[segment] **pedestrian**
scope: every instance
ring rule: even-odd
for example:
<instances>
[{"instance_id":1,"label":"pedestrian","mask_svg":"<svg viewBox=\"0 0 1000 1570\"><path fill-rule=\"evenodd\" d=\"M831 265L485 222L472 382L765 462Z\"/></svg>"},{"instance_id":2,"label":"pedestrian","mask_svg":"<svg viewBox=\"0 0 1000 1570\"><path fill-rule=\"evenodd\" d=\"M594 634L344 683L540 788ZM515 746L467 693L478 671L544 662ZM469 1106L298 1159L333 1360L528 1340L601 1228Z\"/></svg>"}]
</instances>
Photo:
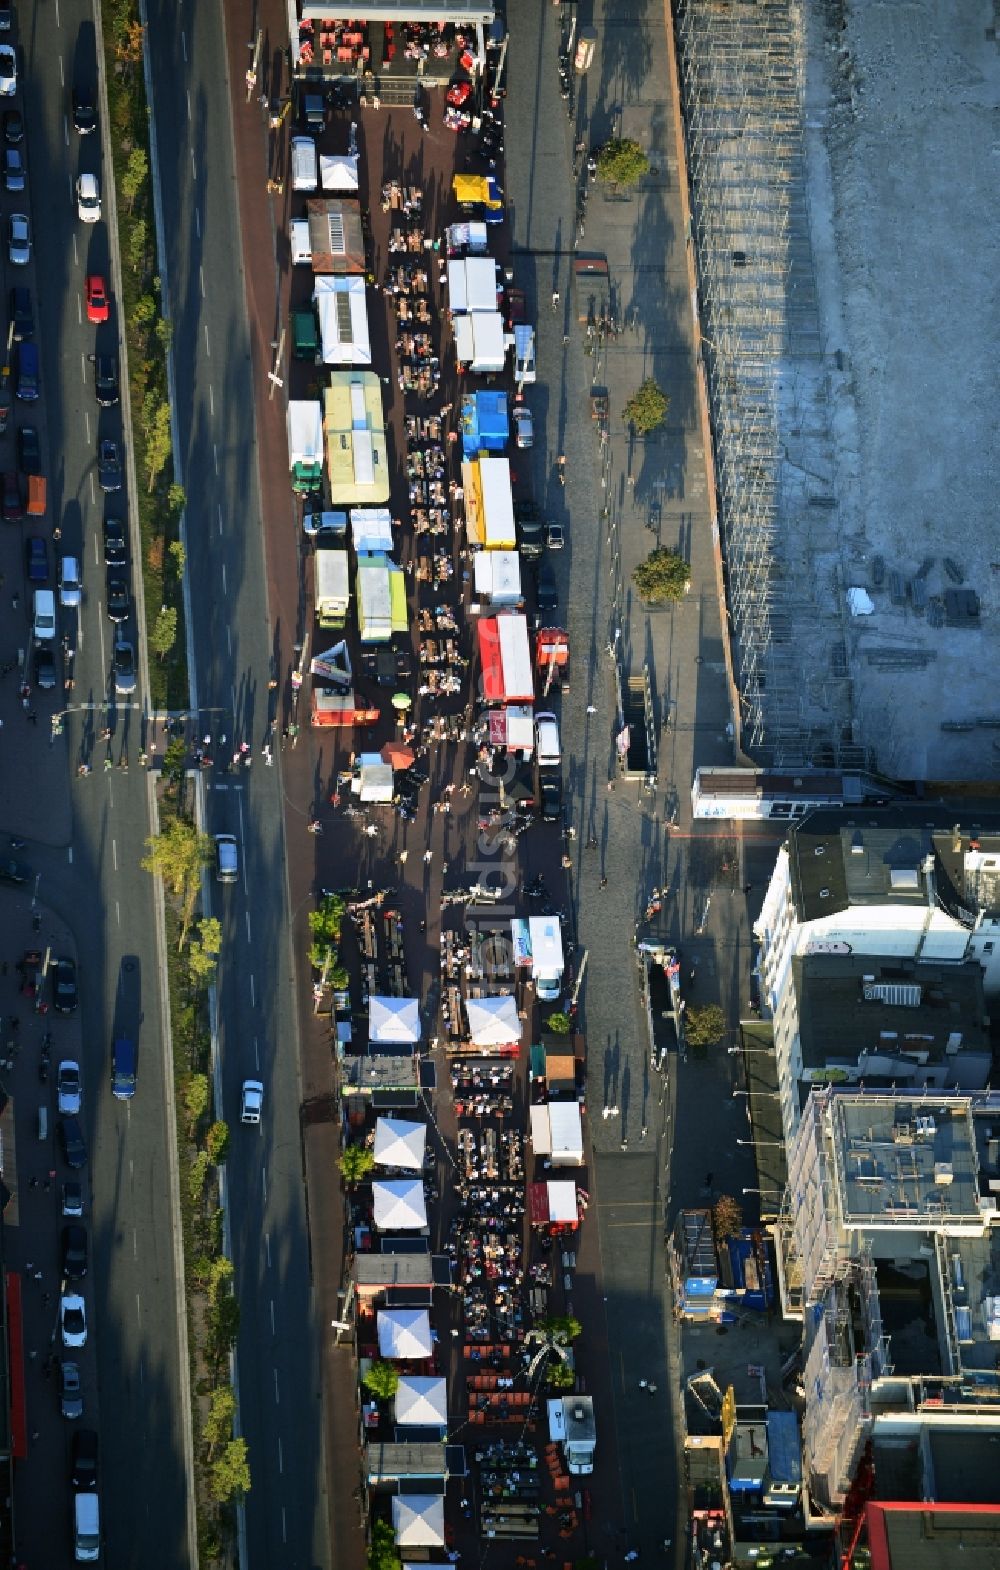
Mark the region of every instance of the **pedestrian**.
<instances>
[{"instance_id":1,"label":"pedestrian","mask_svg":"<svg viewBox=\"0 0 1000 1570\"><path fill-rule=\"evenodd\" d=\"M587 706L586 711L587 714L596 714L598 711L596 705L591 704Z\"/></svg>"},{"instance_id":2,"label":"pedestrian","mask_svg":"<svg viewBox=\"0 0 1000 1570\"><path fill-rule=\"evenodd\" d=\"M743 886L743 891L744 895L749 895L753 887L752 883L748 883Z\"/></svg>"},{"instance_id":3,"label":"pedestrian","mask_svg":"<svg viewBox=\"0 0 1000 1570\"><path fill-rule=\"evenodd\" d=\"M33 1272L33 1278L36 1283L41 1283L43 1278L43 1274L40 1269Z\"/></svg>"},{"instance_id":4,"label":"pedestrian","mask_svg":"<svg viewBox=\"0 0 1000 1570\"><path fill-rule=\"evenodd\" d=\"M602 876L600 880L600 889L605 889L608 884L608 880L607 876Z\"/></svg>"},{"instance_id":5,"label":"pedestrian","mask_svg":"<svg viewBox=\"0 0 1000 1570\"><path fill-rule=\"evenodd\" d=\"M645 1390L647 1387L647 1380L644 1378L640 1378L638 1382L640 1390Z\"/></svg>"},{"instance_id":6,"label":"pedestrian","mask_svg":"<svg viewBox=\"0 0 1000 1570\"><path fill-rule=\"evenodd\" d=\"M404 866L408 857L408 850L404 849L399 853L398 861L399 860L399 865Z\"/></svg>"},{"instance_id":7,"label":"pedestrian","mask_svg":"<svg viewBox=\"0 0 1000 1570\"><path fill-rule=\"evenodd\" d=\"M380 98L378 94L373 94L372 101L372 106L374 110L378 111L381 106Z\"/></svg>"},{"instance_id":8,"label":"pedestrian","mask_svg":"<svg viewBox=\"0 0 1000 1570\"><path fill-rule=\"evenodd\" d=\"M557 309L560 301L560 294L558 290L553 290L551 298L553 311Z\"/></svg>"},{"instance_id":9,"label":"pedestrian","mask_svg":"<svg viewBox=\"0 0 1000 1570\"><path fill-rule=\"evenodd\" d=\"M572 866L572 861L569 855L564 854L561 859L561 865L564 870L570 870Z\"/></svg>"},{"instance_id":10,"label":"pedestrian","mask_svg":"<svg viewBox=\"0 0 1000 1570\"><path fill-rule=\"evenodd\" d=\"M104 761L104 769L105 773L110 772L113 767L113 761L110 757L106 757Z\"/></svg>"},{"instance_id":11,"label":"pedestrian","mask_svg":"<svg viewBox=\"0 0 1000 1570\"><path fill-rule=\"evenodd\" d=\"M431 849L427 849L423 855L423 860L426 866L432 862L433 857L433 853Z\"/></svg>"}]
</instances>

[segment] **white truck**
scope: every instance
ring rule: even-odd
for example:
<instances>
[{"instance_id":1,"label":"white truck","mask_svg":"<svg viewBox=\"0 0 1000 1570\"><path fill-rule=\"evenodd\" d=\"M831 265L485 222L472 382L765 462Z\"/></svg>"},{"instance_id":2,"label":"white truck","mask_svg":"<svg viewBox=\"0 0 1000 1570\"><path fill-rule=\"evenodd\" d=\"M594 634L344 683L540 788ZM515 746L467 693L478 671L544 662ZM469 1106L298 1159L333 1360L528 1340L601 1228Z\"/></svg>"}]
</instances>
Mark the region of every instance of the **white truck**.
<instances>
[{"instance_id":1,"label":"white truck","mask_svg":"<svg viewBox=\"0 0 1000 1570\"><path fill-rule=\"evenodd\" d=\"M596 1444L596 1424L592 1397L585 1395L570 1395L547 1400L547 1410L550 1441L561 1447L570 1475L587 1476L593 1473Z\"/></svg>"},{"instance_id":2,"label":"white truck","mask_svg":"<svg viewBox=\"0 0 1000 1570\"><path fill-rule=\"evenodd\" d=\"M554 916L531 916L528 921L533 975L537 998L549 1002L558 1000L562 994L565 965L559 917Z\"/></svg>"},{"instance_id":3,"label":"white truck","mask_svg":"<svg viewBox=\"0 0 1000 1570\"><path fill-rule=\"evenodd\" d=\"M320 545L315 551L315 614L320 627L330 629L341 629L345 624L350 604L350 594L348 553L346 549Z\"/></svg>"}]
</instances>

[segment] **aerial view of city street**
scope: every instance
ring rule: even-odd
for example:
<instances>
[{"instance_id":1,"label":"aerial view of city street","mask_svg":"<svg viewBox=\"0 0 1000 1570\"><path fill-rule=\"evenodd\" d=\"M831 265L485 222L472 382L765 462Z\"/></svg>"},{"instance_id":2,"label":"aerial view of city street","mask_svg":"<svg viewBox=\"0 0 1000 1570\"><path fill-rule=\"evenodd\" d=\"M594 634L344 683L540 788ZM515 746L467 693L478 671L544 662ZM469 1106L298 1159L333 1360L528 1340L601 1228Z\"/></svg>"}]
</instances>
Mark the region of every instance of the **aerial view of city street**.
<instances>
[{"instance_id":1,"label":"aerial view of city street","mask_svg":"<svg viewBox=\"0 0 1000 1570\"><path fill-rule=\"evenodd\" d=\"M770 1570L1000 1569L1000 1080L991 1010L1000 991L1000 710L984 691L1000 631L996 371L1000 350L995 172L1000 96L999 0L22 0L0 9L4 351L0 377L0 1467L0 1565L333 1570Z\"/></svg>"}]
</instances>

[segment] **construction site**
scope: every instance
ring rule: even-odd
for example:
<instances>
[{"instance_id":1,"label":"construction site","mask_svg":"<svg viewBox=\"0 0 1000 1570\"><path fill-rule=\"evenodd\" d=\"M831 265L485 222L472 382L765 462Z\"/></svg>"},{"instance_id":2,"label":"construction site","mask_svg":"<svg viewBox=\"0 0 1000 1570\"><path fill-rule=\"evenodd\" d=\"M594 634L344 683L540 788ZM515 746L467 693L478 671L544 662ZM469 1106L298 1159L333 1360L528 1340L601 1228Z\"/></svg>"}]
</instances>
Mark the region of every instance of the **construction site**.
<instances>
[{"instance_id":1,"label":"construction site","mask_svg":"<svg viewBox=\"0 0 1000 1570\"><path fill-rule=\"evenodd\" d=\"M992 413L1000 333L1000 269L994 207L1000 60L995 0L857 0L676 0L676 29L699 284L701 340L708 385L742 752L763 766L864 768L901 780L988 780L1000 775L1000 703L983 685L1000 654L1000 544L996 543L997 423Z\"/></svg>"}]
</instances>

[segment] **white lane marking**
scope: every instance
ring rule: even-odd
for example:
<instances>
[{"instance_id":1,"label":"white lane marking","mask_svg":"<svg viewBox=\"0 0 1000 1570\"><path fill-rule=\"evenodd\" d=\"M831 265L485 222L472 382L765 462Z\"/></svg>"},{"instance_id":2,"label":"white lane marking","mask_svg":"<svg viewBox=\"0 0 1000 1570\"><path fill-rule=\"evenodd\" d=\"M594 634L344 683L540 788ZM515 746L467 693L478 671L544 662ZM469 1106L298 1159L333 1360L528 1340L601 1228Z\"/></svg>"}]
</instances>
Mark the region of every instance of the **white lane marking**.
<instances>
[{"instance_id":1,"label":"white lane marking","mask_svg":"<svg viewBox=\"0 0 1000 1570\"><path fill-rule=\"evenodd\" d=\"M118 870L116 841L113 837L112 842L113 868L116 873Z\"/></svg>"},{"instance_id":2,"label":"white lane marking","mask_svg":"<svg viewBox=\"0 0 1000 1570\"><path fill-rule=\"evenodd\" d=\"M133 1256L135 1260L138 1256L137 1230L133 1227Z\"/></svg>"},{"instance_id":3,"label":"white lane marking","mask_svg":"<svg viewBox=\"0 0 1000 1570\"><path fill-rule=\"evenodd\" d=\"M91 445L91 436L90 415L89 410L84 410L85 416L86 436L87 444Z\"/></svg>"},{"instance_id":4,"label":"white lane marking","mask_svg":"<svg viewBox=\"0 0 1000 1570\"><path fill-rule=\"evenodd\" d=\"M141 1304L140 1295L136 1292L136 1302L137 1322L141 1327Z\"/></svg>"},{"instance_id":5,"label":"white lane marking","mask_svg":"<svg viewBox=\"0 0 1000 1570\"><path fill-rule=\"evenodd\" d=\"M64 142L67 148L69 147L70 138L69 136L68 117L64 115Z\"/></svg>"},{"instance_id":6,"label":"white lane marking","mask_svg":"<svg viewBox=\"0 0 1000 1570\"><path fill-rule=\"evenodd\" d=\"M214 418L214 392L211 382L209 388L210 415Z\"/></svg>"},{"instance_id":7,"label":"white lane marking","mask_svg":"<svg viewBox=\"0 0 1000 1570\"><path fill-rule=\"evenodd\" d=\"M232 647L231 630L228 623L226 628L227 642L227 649L230 656L232 655Z\"/></svg>"},{"instance_id":8,"label":"white lane marking","mask_svg":"<svg viewBox=\"0 0 1000 1570\"><path fill-rule=\"evenodd\" d=\"M69 846L67 851L69 864L72 864L74 857L73 847Z\"/></svg>"},{"instance_id":9,"label":"white lane marking","mask_svg":"<svg viewBox=\"0 0 1000 1570\"><path fill-rule=\"evenodd\" d=\"M74 232L73 237L73 243L74 261L77 266L79 266L79 254L76 234Z\"/></svg>"},{"instance_id":10,"label":"white lane marking","mask_svg":"<svg viewBox=\"0 0 1000 1570\"><path fill-rule=\"evenodd\" d=\"M82 311L82 304L78 295L77 299L78 317L78 325L82 325L83 320Z\"/></svg>"},{"instance_id":11,"label":"white lane marking","mask_svg":"<svg viewBox=\"0 0 1000 1570\"><path fill-rule=\"evenodd\" d=\"M262 1167L262 1188L263 1202L266 1208L267 1202L267 1189L266 1168ZM270 1257L269 1244L268 1247L268 1261L270 1265Z\"/></svg>"},{"instance_id":12,"label":"white lane marking","mask_svg":"<svg viewBox=\"0 0 1000 1570\"><path fill-rule=\"evenodd\" d=\"M196 234L199 240L201 236L200 215L198 208L195 208L194 214L195 220Z\"/></svg>"},{"instance_id":13,"label":"white lane marking","mask_svg":"<svg viewBox=\"0 0 1000 1570\"><path fill-rule=\"evenodd\" d=\"M277 1369L275 1367L273 1371L275 1400L276 1405L280 1404L280 1399L278 1377Z\"/></svg>"},{"instance_id":14,"label":"white lane marking","mask_svg":"<svg viewBox=\"0 0 1000 1570\"><path fill-rule=\"evenodd\" d=\"M271 1268L271 1259L270 1250L269 1233L264 1234L265 1249L268 1268Z\"/></svg>"},{"instance_id":15,"label":"white lane marking","mask_svg":"<svg viewBox=\"0 0 1000 1570\"><path fill-rule=\"evenodd\" d=\"M61 20L59 11L58 0L56 0L55 9L56 21L56 25L61 27Z\"/></svg>"},{"instance_id":16,"label":"white lane marking","mask_svg":"<svg viewBox=\"0 0 1000 1570\"><path fill-rule=\"evenodd\" d=\"M270 1301L270 1316L272 1337L275 1337L275 1317L274 1302L272 1298Z\"/></svg>"},{"instance_id":17,"label":"white lane marking","mask_svg":"<svg viewBox=\"0 0 1000 1570\"><path fill-rule=\"evenodd\" d=\"M101 650L101 665L102 669L107 669L106 654L104 634L104 609L102 603L99 598L98 603L99 630Z\"/></svg>"},{"instance_id":18,"label":"white lane marking","mask_svg":"<svg viewBox=\"0 0 1000 1570\"><path fill-rule=\"evenodd\" d=\"M206 291L205 286L203 266L199 265L200 292L203 299L206 297Z\"/></svg>"},{"instance_id":19,"label":"white lane marking","mask_svg":"<svg viewBox=\"0 0 1000 1570\"><path fill-rule=\"evenodd\" d=\"M197 170L193 146L190 151L193 179L197 177Z\"/></svg>"},{"instance_id":20,"label":"white lane marking","mask_svg":"<svg viewBox=\"0 0 1000 1570\"><path fill-rule=\"evenodd\" d=\"M64 63L61 56L59 56L59 65L61 85L64 89L65 85Z\"/></svg>"},{"instance_id":21,"label":"white lane marking","mask_svg":"<svg viewBox=\"0 0 1000 1570\"><path fill-rule=\"evenodd\" d=\"M92 471L89 477L90 481L90 489L92 505L96 505L96 493L94 477Z\"/></svg>"},{"instance_id":22,"label":"white lane marking","mask_svg":"<svg viewBox=\"0 0 1000 1570\"><path fill-rule=\"evenodd\" d=\"M284 1506L282 1508L282 1534L283 1542L287 1544L287 1531L286 1510Z\"/></svg>"},{"instance_id":23,"label":"white lane marking","mask_svg":"<svg viewBox=\"0 0 1000 1570\"><path fill-rule=\"evenodd\" d=\"M280 1436L277 1441L278 1448L279 1473L283 1473L283 1448Z\"/></svg>"},{"instance_id":24,"label":"white lane marking","mask_svg":"<svg viewBox=\"0 0 1000 1570\"><path fill-rule=\"evenodd\" d=\"M94 540L95 566L100 566L100 556L97 536L95 534Z\"/></svg>"},{"instance_id":25,"label":"white lane marking","mask_svg":"<svg viewBox=\"0 0 1000 1570\"><path fill-rule=\"evenodd\" d=\"M186 39L185 33L182 29L181 36L182 53L185 63L187 62Z\"/></svg>"},{"instance_id":26,"label":"white lane marking","mask_svg":"<svg viewBox=\"0 0 1000 1570\"><path fill-rule=\"evenodd\" d=\"M211 356L209 336L207 322L204 326L204 332L206 348L206 352L207 358Z\"/></svg>"},{"instance_id":27,"label":"white lane marking","mask_svg":"<svg viewBox=\"0 0 1000 1570\"><path fill-rule=\"evenodd\" d=\"M254 1038L255 1065L258 1072L260 1067L259 1048L259 1043L258 1038Z\"/></svg>"},{"instance_id":28,"label":"white lane marking","mask_svg":"<svg viewBox=\"0 0 1000 1570\"><path fill-rule=\"evenodd\" d=\"M120 928L121 924L120 907L118 900L116 900L115 904L116 916L116 923Z\"/></svg>"},{"instance_id":29,"label":"white lane marking","mask_svg":"<svg viewBox=\"0 0 1000 1570\"><path fill-rule=\"evenodd\" d=\"M224 594L227 593L227 577L225 564L223 561L222 568L222 581Z\"/></svg>"},{"instance_id":30,"label":"white lane marking","mask_svg":"<svg viewBox=\"0 0 1000 1570\"><path fill-rule=\"evenodd\" d=\"M255 988L253 975L251 973L250 978L250 988L251 1002L252 1006L256 1007L255 998Z\"/></svg>"},{"instance_id":31,"label":"white lane marking","mask_svg":"<svg viewBox=\"0 0 1000 1570\"><path fill-rule=\"evenodd\" d=\"M191 100L190 89L186 90L187 110L189 121L192 117Z\"/></svg>"},{"instance_id":32,"label":"white lane marking","mask_svg":"<svg viewBox=\"0 0 1000 1570\"><path fill-rule=\"evenodd\" d=\"M219 464L217 444L213 442L213 455L215 471L218 476L219 473Z\"/></svg>"},{"instance_id":33,"label":"white lane marking","mask_svg":"<svg viewBox=\"0 0 1000 1570\"><path fill-rule=\"evenodd\" d=\"M87 364L86 357L83 351L81 351L81 375L84 386L86 386L87 374Z\"/></svg>"},{"instance_id":34,"label":"white lane marking","mask_svg":"<svg viewBox=\"0 0 1000 1570\"><path fill-rule=\"evenodd\" d=\"M247 936L248 944L252 943L251 932L251 927L249 914L248 910L245 914Z\"/></svg>"},{"instance_id":35,"label":"white lane marking","mask_svg":"<svg viewBox=\"0 0 1000 1570\"><path fill-rule=\"evenodd\" d=\"M242 868L242 879L245 899L249 897L249 893L246 870L247 862L246 848L242 802L242 795L238 795L237 799L240 830L240 856ZM253 998L253 978L251 974L251 994Z\"/></svg>"},{"instance_id":36,"label":"white lane marking","mask_svg":"<svg viewBox=\"0 0 1000 1570\"><path fill-rule=\"evenodd\" d=\"M218 531L221 536L223 530L223 518L221 504L218 504L217 508L218 520Z\"/></svg>"}]
</instances>

